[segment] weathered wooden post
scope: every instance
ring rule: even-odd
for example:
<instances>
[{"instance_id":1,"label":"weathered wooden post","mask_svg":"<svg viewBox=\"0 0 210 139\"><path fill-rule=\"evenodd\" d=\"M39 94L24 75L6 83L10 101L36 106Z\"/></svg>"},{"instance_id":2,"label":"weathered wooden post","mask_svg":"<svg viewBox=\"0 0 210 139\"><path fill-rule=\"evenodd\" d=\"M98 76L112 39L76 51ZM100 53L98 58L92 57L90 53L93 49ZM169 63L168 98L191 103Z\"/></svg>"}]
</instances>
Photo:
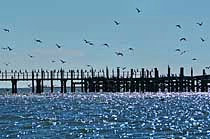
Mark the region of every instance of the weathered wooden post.
<instances>
[{"instance_id":1,"label":"weathered wooden post","mask_svg":"<svg viewBox=\"0 0 210 139\"><path fill-rule=\"evenodd\" d=\"M191 88L192 92L195 92L195 82L193 72L193 68L191 66Z\"/></svg>"},{"instance_id":2,"label":"weathered wooden post","mask_svg":"<svg viewBox=\"0 0 210 139\"><path fill-rule=\"evenodd\" d=\"M11 80L12 84L12 94L17 94L17 79L13 79Z\"/></svg>"},{"instance_id":3,"label":"weathered wooden post","mask_svg":"<svg viewBox=\"0 0 210 139\"><path fill-rule=\"evenodd\" d=\"M168 75L167 73L168 81L168 87L167 85L168 89L167 87L169 93L170 91L171 93L171 69L169 65L168 66Z\"/></svg>"},{"instance_id":4,"label":"weathered wooden post","mask_svg":"<svg viewBox=\"0 0 210 139\"><path fill-rule=\"evenodd\" d=\"M80 76L81 80L80 78L81 82L81 92L84 92L84 73L82 69L81 71L81 78Z\"/></svg>"},{"instance_id":5,"label":"weathered wooden post","mask_svg":"<svg viewBox=\"0 0 210 139\"><path fill-rule=\"evenodd\" d=\"M133 92L135 91L134 86L134 82L133 78L134 74L134 70L132 68L131 70L131 74L130 78L131 82L130 87L130 91Z\"/></svg>"},{"instance_id":6,"label":"weathered wooden post","mask_svg":"<svg viewBox=\"0 0 210 139\"><path fill-rule=\"evenodd\" d=\"M180 78L179 83L179 89L180 87L179 92L183 92L184 90L183 91L183 86L184 72L184 68L182 66L180 69L180 75L179 80Z\"/></svg>"},{"instance_id":7,"label":"weathered wooden post","mask_svg":"<svg viewBox=\"0 0 210 139\"><path fill-rule=\"evenodd\" d=\"M51 93L55 92L54 91L53 79L54 73L51 69L50 74L50 79L51 87L50 85L51 89Z\"/></svg>"},{"instance_id":8,"label":"weathered wooden post","mask_svg":"<svg viewBox=\"0 0 210 139\"><path fill-rule=\"evenodd\" d=\"M120 92L120 70L121 69L117 68L117 90L116 88L117 92Z\"/></svg>"},{"instance_id":9,"label":"weathered wooden post","mask_svg":"<svg viewBox=\"0 0 210 139\"><path fill-rule=\"evenodd\" d=\"M36 79L36 93L40 94L41 92L41 79Z\"/></svg>"},{"instance_id":10,"label":"weathered wooden post","mask_svg":"<svg viewBox=\"0 0 210 139\"><path fill-rule=\"evenodd\" d=\"M33 94L35 89L34 86L34 71L32 69L32 92Z\"/></svg>"},{"instance_id":11,"label":"weathered wooden post","mask_svg":"<svg viewBox=\"0 0 210 139\"><path fill-rule=\"evenodd\" d=\"M71 92L74 92L74 81L73 83L74 77L74 72L75 71L71 70Z\"/></svg>"},{"instance_id":12,"label":"weathered wooden post","mask_svg":"<svg viewBox=\"0 0 210 139\"><path fill-rule=\"evenodd\" d=\"M154 92L158 92L159 88L159 84L158 86L159 82L158 79L159 81L159 72L157 68L153 69L155 70L155 74L154 87Z\"/></svg>"},{"instance_id":13,"label":"weathered wooden post","mask_svg":"<svg viewBox=\"0 0 210 139\"><path fill-rule=\"evenodd\" d=\"M142 72L140 73L142 73L141 82L141 92L145 93L144 92L144 75L145 77L144 72L144 68L142 68Z\"/></svg>"}]
</instances>

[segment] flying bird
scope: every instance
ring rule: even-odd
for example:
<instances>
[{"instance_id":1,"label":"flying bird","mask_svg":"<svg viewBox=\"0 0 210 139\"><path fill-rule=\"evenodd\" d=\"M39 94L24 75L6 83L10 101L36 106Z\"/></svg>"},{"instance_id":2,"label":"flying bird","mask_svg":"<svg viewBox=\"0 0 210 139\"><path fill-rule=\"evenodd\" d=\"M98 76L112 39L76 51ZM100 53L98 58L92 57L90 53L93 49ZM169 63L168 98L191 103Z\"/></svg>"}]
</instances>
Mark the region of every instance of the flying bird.
<instances>
[{"instance_id":1,"label":"flying bird","mask_svg":"<svg viewBox=\"0 0 210 139\"><path fill-rule=\"evenodd\" d=\"M50 62L54 63L57 61L53 60Z\"/></svg>"},{"instance_id":2,"label":"flying bird","mask_svg":"<svg viewBox=\"0 0 210 139\"><path fill-rule=\"evenodd\" d=\"M38 39L36 39L34 40L38 43L42 43L42 40Z\"/></svg>"},{"instance_id":3,"label":"flying bird","mask_svg":"<svg viewBox=\"0 0 210 139\"><path fill-rule=\"evenodd\" d=\"M123 53L119 52L115 52L116 55L119 56L124 56Z\"/></svg>"},{"instance_id":4,"label":"flying bird","mask_svg":"<svg viewBox=\"0 0 210 139\"><path fill-rule=\"evenodd\" d=\"M93 46L95 44L91 42L87 43L91 46Z\"/></svg>"},{"instance_id":5,"label":"flying bird","mask_svg":"<svg viewBox=\"0 0 210 139\"><path fill-rule=\"evenodd\" d=\"M10 63L3 63L7 66L9 66Z\"/></svg>"},{"instance_id":6,"label":"flying bird","mask_svg":"<svg viewBox=\"0 0 210 139\"><path fill-rule=\"evenodd\" d=\"M84 40L86 44L89 44L91 42L89 41L85 39L86 40Z\"/></svg>"},{"instance_id":7,"label":"flying bird","mask_svg":"<svg viewBox=\"0 0 210 139\"><path fill-rule=\"evenodd\" d=\"M180 29L182 28L181 25L177 24L176 27Z\"/></svg>"},{"instance_id":8,"label":"flying bird","mask_svg":"<svg viewBox=\"0 0 210 139\"><path fill-rule=\"evenodd\" d=\"M3 28L3 31L8 32L10 32L10 30L5 28L4 30Z\"/></svg>"},{"instance_id":9,"label":"flying bird","mask_svg":"<svg viewBox=\"0 0 210 139\"><path fill-rule=\"evenodd\" d=\"M109 44L105 43L103 45L109 48L110 47Z\"/></svg>"},{"instance_id":10,"label":"flying bird","mask_svg":"<svg viewBox=\"0 0 210 139\"><path fill-rule=\"evenodd\" d=\"M134 51L134 48L129 48L130 51Z\"/></svg>"},{"instance_id":11,"label":"flying bird","mask_svg":"<svg viewBox=\"0 0 210 139\"><path fill-rule=\"evenodd\" d=\"M187 51L183 51L179 54L181 55L185 54Z\"/></svg>"},{"instance_id":12,"label":"flying bird","mask_svg":"<svg viewBox=\"0 0 210 139\"><path fill-rule=\"evenodd\" d=\"M203 42L205 42L205 39L201 37L200 36L200 40Z\"/></svg>"},{"instance_id":13,"label":"flying bird","mask_svg":"<svg viewBox=\"0 0 210 139\"><path fill-rule=\"evenodd\" d=\"M180 41L182 42L183 41L187 41L187 39L185 38L181 38Z\"/></svg>"},{"instance_id":14,"label":"flying bird","mask_svg":"<svg viewBox=\"0 0 210 139\"><path fill-rule=\"evenodd\" d=\"M31 55L27 55L31 58L33 58L35 57Z\"/></svg>"},{"instance_id":15,"label":"flying bird","mask_svg":"<svg viewBox=\"0 0 210 139\"><path fill-rule=\"evenodd\" d=\"M121 22L119 22L115 20L114 19L114 23L117 25L121 24L119 23Z\"/></svg>"},{"instance_id":16,"label":"flying bird","mask_svg":"<svg viewBox=\"0 0 210 139\"><path fill-rule=\"evenodd\" d=\"M10 51L14 50L8 46L7 49Z\"/></svg>"},{"instance_id":17,"label":"flying bird","mask_svg":"<svg viewBox=\"0 0 210 139\"><path fill-rule=\"evenodd\" d=\"M179 52L182 50L178 48L174 51Z\"/></svg>"},{"instance_id":18,"label":"flying bird","mask_svg":"<svg viewBox=\"0 0 210 139\"><path fill-rule=\"evenodd\" d=\"M57 48L61 48L62 46L58 44L56 44Z\"/></svg>"},{"instance_id":19,"label":"flying bird","mask_svg":"<svg viewBox=\"0 0 210 139\"><path fill-rule=\"evenodd\" d=\"M60 58L60 62L63 64L67 63L65 62L67 61L65 61L61 59Z\"/></svg>"},{"instance_id":20,"label":"flying bird","mask_svg":"<svg viewBox=\"0 0 210 139\"><path fill-rule=\"evenodd\" d=\"M200 22L196 23L197 25L202 26L203 24L203 22L198 23Z\"/></svg>"},{"instance_id":21,"label":"flying bird","mask_svg":"<svg viewBox=\"0 0 210 139\"><path fill-rule=\"evenodd\" d=\"M191 60L195 61L198 59L194 58Z\"/></svg>"},{"instance_id":22,"label":"flying bird","mask_svg":"<svg viewBox=\"0 0 210 139\"><path fill-rule=\"evenodd\" d=\"M137 12L140 13L142 11L140 9L136 8Z\"/></svg>"}]
</instances>

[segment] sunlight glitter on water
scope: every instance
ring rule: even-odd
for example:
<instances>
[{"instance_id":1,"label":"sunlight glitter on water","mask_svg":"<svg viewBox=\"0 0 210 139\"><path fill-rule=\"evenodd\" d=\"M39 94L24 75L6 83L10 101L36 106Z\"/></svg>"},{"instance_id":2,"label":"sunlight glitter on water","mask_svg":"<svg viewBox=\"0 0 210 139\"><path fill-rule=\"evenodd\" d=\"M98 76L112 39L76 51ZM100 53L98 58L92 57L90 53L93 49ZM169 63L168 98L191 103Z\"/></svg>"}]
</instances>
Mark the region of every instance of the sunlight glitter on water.
<instances>
[{"instance_id":1,"label":"sunlight glitter on water","mask_svg":"<svg viewBox=\"0 0 210 139\"><path fill-rule=\"evenodd\" d=\"M143 93L87 93L61 94L50 94L46 93L41 95L34 95L0 96L0 137L7 138L29 138L33 137L37 138L44 137L75 138L179 138L194 138L198 137L203 138L208 138L210 135L210 106L209 102L210 98L210 93Z\"/></svg>"}]
</instances>

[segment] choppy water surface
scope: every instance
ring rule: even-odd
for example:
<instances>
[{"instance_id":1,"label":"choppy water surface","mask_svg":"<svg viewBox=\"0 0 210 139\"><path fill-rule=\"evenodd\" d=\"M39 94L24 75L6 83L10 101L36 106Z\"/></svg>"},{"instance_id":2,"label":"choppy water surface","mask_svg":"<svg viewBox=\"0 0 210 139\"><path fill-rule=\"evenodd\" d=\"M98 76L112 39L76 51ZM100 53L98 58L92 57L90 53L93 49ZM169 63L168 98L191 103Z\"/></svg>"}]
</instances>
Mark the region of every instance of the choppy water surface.
<instances>
[{"instance_id":1,"label":"choppy water surface","mask_svg":"<svg viewBox=\"0 0 210 139\"><path fill-rule=\"evenodd\" d=\"M38 95L20 96L0 96L0 138L38 138L42 137L59 138L167 138L206 138L210 137L210 95L207 93L189 94L175 94L171 95L167 94L155 94L119 93L104 93L100 94L92 93L85 94L79 93L65 95L53 94L37 96Z\"/></svg>"}]
</instances>

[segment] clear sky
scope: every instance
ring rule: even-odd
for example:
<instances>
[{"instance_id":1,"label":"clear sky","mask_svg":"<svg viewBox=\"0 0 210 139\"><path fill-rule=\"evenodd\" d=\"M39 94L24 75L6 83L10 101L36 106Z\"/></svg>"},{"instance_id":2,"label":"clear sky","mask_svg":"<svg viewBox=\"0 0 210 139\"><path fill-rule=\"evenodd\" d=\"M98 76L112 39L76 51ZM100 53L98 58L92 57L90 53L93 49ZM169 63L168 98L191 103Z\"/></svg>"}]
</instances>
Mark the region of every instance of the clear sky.
<instances>
[{"instance_id":1,"label":"clear sky","mask_svg":"<svg viewBox=\"0 0 210 139\"><path fill-rule=\"evenodd\" d=\"M67 69L72 68L87 68L85 65L89 64L96 68L126 66L132 68L151 68L158 67L162 73L166 72L168 63L172 68L172 72L178 72L179 66L184 66L188 72L192 65L199 74L205 66L210 65L209 43L210 27L209 22L210 13L210 0L116 0L2 0L0 6L0 47L5 47L9 46L15 50L10 52L3 50L0 51L0 61L1 69L35 69L39 68L50 69L57 69L62 67ZM179 47L182 51L187 50L187 53L181 56L174 50ZM123 52L125 56L120 58L113 53L117 51ZM92 41L95 46L89 46L84 43L84 39ZM178 40L183 37L187 37L187 41L182 43ZM41 39L44 43L38 44L33 39ZM59 59L67 60L67 64L60 64ZM56 42L64 46L60 49L56 48ZM120 26L115 26L114 20L120 21ZM135 48L135 52L128 52L129 47ZM143 11L141 14L137 14L136 7ZM11 29L9 33L2 31L3 28ZM201 43L200 36L206 39L205 43ZM101 45L108 42L110 49ZM204 22L203 26L196 25L197 22ZM176 28L176 24L180 24L182 29ZM29 58L28 54L35 56L33 59ZM196 58L199 60L193 62L191 58ZM55 60L57 63L51 63L51 60ZM12 63L8 66L4 65L7 63Z\"/></svg>"}]
</instances>

